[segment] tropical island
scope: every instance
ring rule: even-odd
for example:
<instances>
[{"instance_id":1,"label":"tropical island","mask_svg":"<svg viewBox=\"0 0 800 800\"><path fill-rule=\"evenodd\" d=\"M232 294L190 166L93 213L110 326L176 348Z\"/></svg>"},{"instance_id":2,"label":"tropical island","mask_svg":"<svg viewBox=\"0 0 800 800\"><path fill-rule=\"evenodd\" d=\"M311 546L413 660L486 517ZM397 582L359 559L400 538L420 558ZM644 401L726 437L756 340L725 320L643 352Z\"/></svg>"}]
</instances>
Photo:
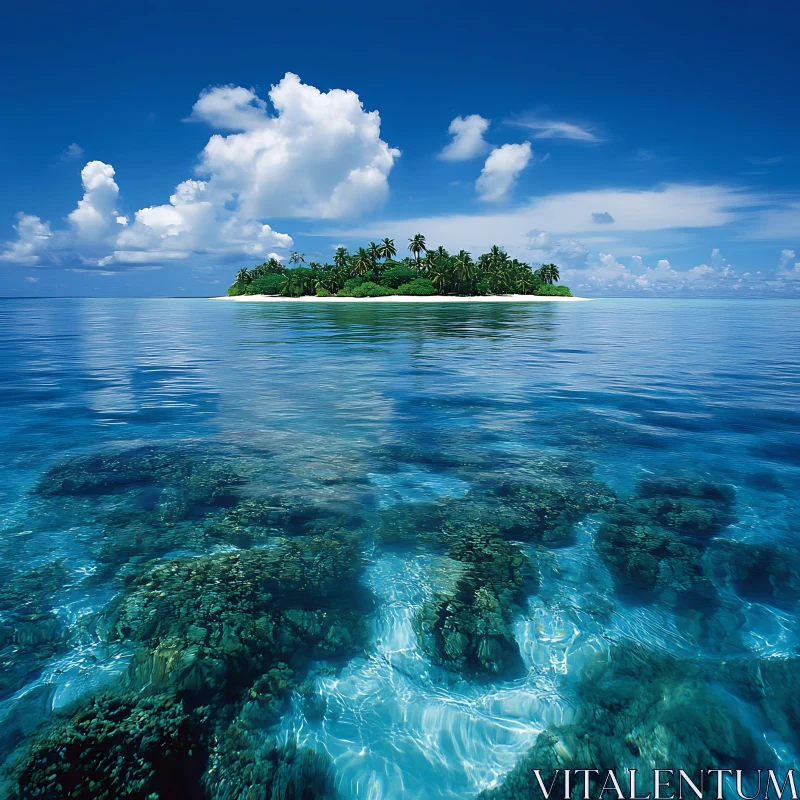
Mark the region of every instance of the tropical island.
<instances>
[{"instance_id":1,"label":"tropical island","mask_svg":"<svg viewBox=\"0 0 800 800\"><path fill-rule=\"evenodd\" d=\"M397 250L392 239L386 238L379 243L374 242L352 254L342 246L335 251L332 264L306 263L304 254L293 252L286 267L275 257L251 269L241 268L226 295L243 299L249 296L337 298L436 297L462 298L519 295L559 298L573 298L568 286L556 285L560 277L556 264L543 264L535 267L511 257L496 245L475 260L464 250L453 256L444 247L428 248L423 234L418 234L408 239L411 256L396 260Z\"/></svg>"}]
</instances>

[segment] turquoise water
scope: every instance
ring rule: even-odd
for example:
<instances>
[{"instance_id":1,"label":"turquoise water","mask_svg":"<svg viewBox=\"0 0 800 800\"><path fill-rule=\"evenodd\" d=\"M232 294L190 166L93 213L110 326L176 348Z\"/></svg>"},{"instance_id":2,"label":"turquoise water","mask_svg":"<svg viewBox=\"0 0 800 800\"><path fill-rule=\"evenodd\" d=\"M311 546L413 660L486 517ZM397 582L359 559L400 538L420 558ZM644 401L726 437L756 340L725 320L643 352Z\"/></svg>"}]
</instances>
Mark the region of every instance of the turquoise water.
<instances>
[{"instance_id":1,"label":"turquoise water","mask_svg":"<svg viewBox=\"0 0 800 800\"><path fill-rule=\"evenodd\" d=\"M125 784L131 796L249 798L399 798L534 797L530 767L682 768L796 767L800 741L798 634L800 483L800 303L792 301L606 300L570 304L326 305L239 304L202 300L0 300L1 443L4 462L0 482L0 746L8 795L58 797L116 796ZM78 729L86 757L70 758ZM124 729L128 749L113 737Z\"/></svg>"}]
</instances>

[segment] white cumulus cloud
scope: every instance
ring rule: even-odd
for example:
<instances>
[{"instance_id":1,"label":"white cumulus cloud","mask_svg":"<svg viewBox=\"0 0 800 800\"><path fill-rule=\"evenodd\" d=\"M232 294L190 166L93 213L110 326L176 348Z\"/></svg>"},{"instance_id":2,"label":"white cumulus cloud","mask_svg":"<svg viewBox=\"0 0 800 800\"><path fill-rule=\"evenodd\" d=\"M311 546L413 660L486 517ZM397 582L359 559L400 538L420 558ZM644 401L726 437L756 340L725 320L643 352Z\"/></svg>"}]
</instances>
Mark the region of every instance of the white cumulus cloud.
<instances>
[{"instance_id":1,"label":"white cumulus cloud","mask_svg":"<svg viewBox=\"0 0 800 800\"><path fill-rule=\"evenodd\" d=\"M793 281L800 280L800 261L795 261L796 257L795 251L791 249L785 248L781 252L776 277L780 280L788 280Z\"/></svg>"},{"instance_id":2,"label":"white cumulus cloud","mask_svg":"<svg viewBox=\"0 0 800 800\"><path fill-rule=\"evenodd\" d=\"M52 251L52 245L53 235L49 223L43 221L37 216L19 212L16 216L17 221L13 228L17 236L16 240L5 243L5 247L0 253L0 260L24 266L38 266L43 256ZM51 260L57 257L54 251L51 256Z\"/></svg>"},{"instance_id":3,"label":"white cumulus cloud","mask_svg":"<svg viewBox=\"0 0 800 800\"><path fill-rule=\"evenodd\" d=\"M111 165L98 161L91 161L85 165L81 172L81 178L84 191L83 197L78 203L77 208L68 215L68 220L75 232L78 243L91 247L102 246L108 238L115 234L119 226L116 206L119 194L119 188L115 180L115 171Z\"/></svg>"},{"instance_id":4,"label":"white cumulus cloud","mask_svg":"<svg viewBox=\"0 0 800 800\"><path fill-rule=\"evenodd\" d=\"M15 227L16 239L0 245L0 260L25 266L60 266L72 269L118 270L125 268L148 268L186 259L212 258L216 261L266 258L292 246L292 236L274 230L267 220L272 217L349 218L380 205L388 196L388 175L400 152L381 140L379 112L366 111L355 92L334 89L324 93L289 72L269 93L269 103L245 87L216 87L203 92L195 104L190 119L230 133L212 135L199 158L197 177L180 182L166 204L148 206L128 215L119 209L120 193L113 165L91 160L81 172L84 195L66 219L66 227L55 229L35 215L19 213Z\"/></svg>"},{"instance_id":5,"label":"white cumulus cloud","mask_svg":"<svg viewBox=\"0 0 800 800\"><path fill-rule=\"evenodd\" d=\"M488 157L479 177L476 182L476 188L482 200L496 202L505 198L513 187L519 175L529 163L532 156L531 144L527 141L521 144L506 144L493 150Z\"/></svg>"},{"instance_id":6,"label":"white cumulus cloud","mask_svg":"<svg viewBox=\"0 0 800 800\"><path fill-rule=\"evenodd\" d=\"M380 117L377 111L367 112L355 92L336 89L324 92L301 82L298 76L288 73L268 94L276 115L270 115L267 104L250 91L239 87L218 87L203 93L194 107L191 118L221 129L241 131L225 136L213 135L202 153L198 174L207 180L209 192L215 195L235 195L244 216L254 219L272 216L333 219L354 216L382 204L388 196L388 175L400 153L380 138Z\"/></svg>"},{"instance_id":7,"label":"white cumulus cloud","mask_svg":"<svg viewBox=\"0 0 800 800\"><path fill-rule=\"evenodd\" d=\"M481 155L487 151L490 146L483 137L490 124L490 120L484 118L476 114L464 117L458 116L450 123L448 131L453 137L452 141L439 153L439 158L448 161L466 161Z\"/></svg>"}]
</instances>

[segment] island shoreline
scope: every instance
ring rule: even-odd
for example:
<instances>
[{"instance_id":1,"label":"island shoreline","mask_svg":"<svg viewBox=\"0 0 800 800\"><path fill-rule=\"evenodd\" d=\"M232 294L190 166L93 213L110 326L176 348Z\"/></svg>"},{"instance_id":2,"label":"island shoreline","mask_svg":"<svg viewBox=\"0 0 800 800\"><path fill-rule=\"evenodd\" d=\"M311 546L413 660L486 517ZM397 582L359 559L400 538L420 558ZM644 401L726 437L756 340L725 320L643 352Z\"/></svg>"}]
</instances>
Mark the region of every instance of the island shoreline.
<instances>
[{"instance_id":1,"label":"island shoreline","mask_svg":"<svg viewBox=\"0 0 800 800\"><path fill-rule=\"evenodd\" d=\"M245 295L212 297L211 300L225 300L241 302L323 303L483 303L554 302L577 302L590 300L593 298L535 295L512 294L508 295L465 296L449 295L393 295L378 297L340 297L336 296L324 297L305 295L298 297L290 297L271 295Z\"/></svg>"}]
</instances>

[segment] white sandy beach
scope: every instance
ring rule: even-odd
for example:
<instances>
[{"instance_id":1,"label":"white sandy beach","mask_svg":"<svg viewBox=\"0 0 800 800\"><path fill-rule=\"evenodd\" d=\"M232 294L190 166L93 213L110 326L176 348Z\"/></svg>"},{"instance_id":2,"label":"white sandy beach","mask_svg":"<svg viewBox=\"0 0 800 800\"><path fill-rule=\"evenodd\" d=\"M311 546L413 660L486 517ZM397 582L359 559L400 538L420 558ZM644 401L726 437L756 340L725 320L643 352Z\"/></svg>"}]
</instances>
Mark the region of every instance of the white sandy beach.
<instances>
[{"instance_id":1,"label":"white sandy beach","mask_svg":"<svg viewBox=\"0 0 800 800\"><path fill-rule=\"evenodd\" d=\"M221 300L230 300L240 302L320 303L346 303L350 302L363 303L493 303L516 302L573 302L589 300L591 298L571 297L541 296L516 294L507 295L475 296L443 296L439 295L423 296L404 296L396 295L372 298L304 296L297 298L267 295L243 295L232 297L216 297L210 299Z\"/></svg>"}]
</instances>

